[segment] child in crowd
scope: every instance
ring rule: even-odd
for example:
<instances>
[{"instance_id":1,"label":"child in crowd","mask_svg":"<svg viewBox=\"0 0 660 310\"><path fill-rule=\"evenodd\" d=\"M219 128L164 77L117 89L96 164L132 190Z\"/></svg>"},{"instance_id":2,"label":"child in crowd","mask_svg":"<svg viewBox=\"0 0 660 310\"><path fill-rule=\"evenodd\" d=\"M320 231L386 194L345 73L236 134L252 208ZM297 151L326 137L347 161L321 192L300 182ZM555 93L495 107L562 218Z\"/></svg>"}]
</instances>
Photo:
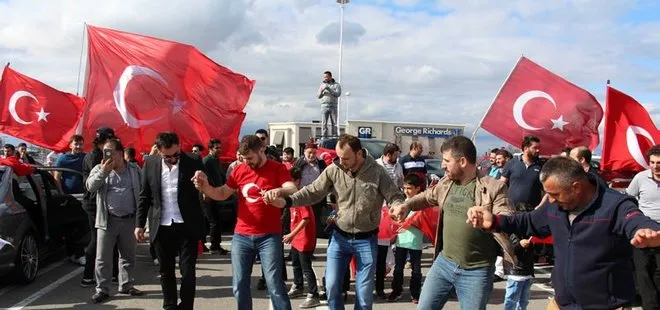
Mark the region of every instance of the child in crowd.
<instances>
[{"instance_id":1,"label":"child in crowd","mask_svg":"<svg viewBox=\"0 0 660 310\"><path fill-rule=\"evenodd\" d=\"M517 263L514 265L503 259L504 270L507 277L507 283L504 306L504 310L526 310L531 294L532 279L534 275L534 252L530 239L522 239L518 236L514 234L510 234L510 239L514 247Z\"/></svg>"},{"instance_id":2,"label":"child in crowd","mask_svg":"<svg viewBox=\"0 0 660 310\"><path fill-rule=\"evenodd\" d=\"M316 246L316 226L314 213L311 206L303 206L299 207L291 208L291 219L290 226L291 232L283 236L283 242L291 245L291 252L294 277L294 283L287 295L291 298L303 297L303 274L308 286L308 292L306 300L301 304L300 308L313 308L320 305L319 295L315 273L312 268L312 256ZM298 187L300 187L301 169L292 167L291 172L292 178Z\"/></svg>"},{"instance_id":3,"label":"child in crowd","mask_svg":"<svg viewBox=\"0 0 660 310\"><path fill-rule=\"evenodd\" d=\"M411 268L410 291L413 304L418 304L421 288L421 281L422 277L421 268L421 258L423 246L423 233L417 228L411 226L404 230L401 230L397 236L395 255L395 260L394 277L392 283L392 291L388 297L388 302L398 301L401 297L403 290L403 276L404 268L408 254L410 257ZM415 174L408 174L404 179L403 189L408 199L414 196L420 192L425 184L422 178ZM410 211L407 217L411 217L416 212Z\"/></svg>"}]
</instances>

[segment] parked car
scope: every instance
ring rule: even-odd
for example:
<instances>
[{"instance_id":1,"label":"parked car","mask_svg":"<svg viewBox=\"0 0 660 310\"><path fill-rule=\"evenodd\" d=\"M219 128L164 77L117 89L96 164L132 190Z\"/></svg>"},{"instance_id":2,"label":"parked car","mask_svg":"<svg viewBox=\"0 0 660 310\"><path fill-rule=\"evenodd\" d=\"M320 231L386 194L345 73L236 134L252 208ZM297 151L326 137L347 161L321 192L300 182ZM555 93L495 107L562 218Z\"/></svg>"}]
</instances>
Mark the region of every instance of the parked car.
<instances>
[{"instance_id":1,"label":"parked car","mask_svg":"<svg viewBox=\"0 0 660 310\"><path fill-rule=\"evenodd\" d=\"M381 157L384 149L388 141L376 139L364 138L360 138L362 148L366 150L368 155L372 156L375 160ZM337 138L327 138L325 139L321 139L317 141L319 147L334 150L337 142Z\"/></svg>"},{"instance_id":2,"label":"parked car","mask_svg":"<svg viewBox=\"0 0 660 310\"><path fill-rule=\"evenodd\" d=\"M441 159L433 158L428 158L426 159L425 159L427 167L427 184L429 184L433 183L432 176L433 175L437 176L439 179L443 178L445 174L445 170L442 166L442 161Z\"/></svg>"},{"instance_id":3,"label":"parked car","mask_svg":"<svg viewBox=\"0 0 660 310\"><path fill-rule=\"evenodd\" d=\"M79 200L74 196L63 193L56 184L54 178L48 171L63 171L81 173L74 170L58 168L39 168L32 174L25 176L17 176L10 166L0 166L0 238L6 242L0 249L0 277L9 276L13 282L28 283L34 280L42 263L48 258L62 252L66 244L86 245L89 241L90 231L86 215Z\"/></svg>"}]
</instances>

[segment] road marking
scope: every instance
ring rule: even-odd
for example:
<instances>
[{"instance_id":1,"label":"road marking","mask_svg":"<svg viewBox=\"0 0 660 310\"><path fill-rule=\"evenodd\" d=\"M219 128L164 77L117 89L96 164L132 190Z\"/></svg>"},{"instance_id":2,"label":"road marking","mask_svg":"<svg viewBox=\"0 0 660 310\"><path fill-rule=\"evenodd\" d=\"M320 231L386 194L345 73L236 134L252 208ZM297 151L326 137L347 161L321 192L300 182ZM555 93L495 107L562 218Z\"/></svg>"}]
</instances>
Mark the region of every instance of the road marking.
<instances>
[{"instance_id":1,"label":"road marking","mask_svg":"<svg viewBox=\"0 0 660 310\"><path fill-rule=\"evenodd\" d=\"M546 292L551 293L554 297L555 292L553 288L546 286L548 285L538 283L534 283L533 285L538 288ZM551 272L547 271L546 269L554 267L555 266L536 266L535 265L534 270L546 275L551 275Z\"/></svg>"},{"instance_id":2,"label":"road marking","mask_svg":"<svg viewBox=\"0 0 660 310\"><path fill-rule=\"evenodd\" d=\"M39 270L36 278L38 278L58 267L62 266L66 261L65 260L61 260L61 261L51 264L46 268ZM15 288L19 287L19 285L12 285L6 287L2 289L0 289L0 296L2 296Z\"/></svg>"},{"instance_id":3,"label":"road marking","mask_svg":"<svg viewBox=\"0 0 660 310\"><path fill-rule=\"evenodd\" d=\"M76 268L75 270L64 276L58 280L45 287L33 294L16 304L9 308L8 310L20 310L57 288L72 278L77 276L83 272L83 268Z\"/></svg>"}]
</instances>

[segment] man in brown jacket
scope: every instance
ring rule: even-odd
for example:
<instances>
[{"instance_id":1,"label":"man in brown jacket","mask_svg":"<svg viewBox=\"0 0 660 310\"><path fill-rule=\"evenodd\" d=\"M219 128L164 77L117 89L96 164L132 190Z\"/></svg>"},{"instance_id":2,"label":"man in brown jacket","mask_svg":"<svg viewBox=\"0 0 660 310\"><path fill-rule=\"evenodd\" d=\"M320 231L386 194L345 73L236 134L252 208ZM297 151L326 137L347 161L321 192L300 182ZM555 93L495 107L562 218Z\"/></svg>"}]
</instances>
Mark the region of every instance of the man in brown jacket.
<instances>
[{"instance_id":1,"label":"man in brown jacket","mask_svg":"<svg viewBox=\"0 0 660 310\"><path fill-rule=\"evenodd\" d=\"M341 294L343 278L350 259L354 255L357 261L356 296L355 309L372 309L373 301L374 277L376 266L378 228L380 223L382 205L384 200L390 205L400 205L406 198L390 178L386 170L371 157L366 156L359 139L350 135L341 135L337 143L336 150L338 159L324 170L315 181L289 197L279 199L279 193L265 193L265 201L277 207L286 207L310 205L325 197L332 187L336 191L338 208L335 228L328 246L326 276L329 309L344 309L343 299Z\"/></svg>"},{"instance_id":2,"label":"man in brown jacket","mask_svg":"<svg viewBox=\"0 0 660 310\"><path fill-rule=\"evenodd\" d=\"M476 166L476 148L468 138L458 135L445 142L442 146L443 167L446 171L446 176L438 185L410 199L404 204L392 207L390 211L393 218L400 221L404 220L409 210L419 210L436 205L440 207L435 249L436 258L427 276L421 293L418 309L441 309L447 301L451 290L455 288L462 309L485 309L492 289L494 264L500 248L504 249L504 259L515 260L515 255L506 235L489 233L473 228L466 223L468 209L474 206L482 206L497 214L509 214L511 210L507 203L507 190L506 185L488 176L481 175Z\"/></svg>"}]
</instances>

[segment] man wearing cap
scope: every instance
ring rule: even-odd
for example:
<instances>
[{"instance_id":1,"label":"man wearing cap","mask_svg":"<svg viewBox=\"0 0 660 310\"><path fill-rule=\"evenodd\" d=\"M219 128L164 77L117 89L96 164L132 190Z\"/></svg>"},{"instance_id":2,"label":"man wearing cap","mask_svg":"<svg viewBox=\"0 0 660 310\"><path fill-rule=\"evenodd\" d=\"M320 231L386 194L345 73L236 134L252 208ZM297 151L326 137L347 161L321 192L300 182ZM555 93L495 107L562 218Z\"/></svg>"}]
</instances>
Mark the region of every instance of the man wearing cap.
<instances>
[{"instance_id":1,"label":"man wearing cap","mask_svg":"<svg viewBox=\"0 0 660 310\"><path fill-rule=\"evenodd\" d=\"M95 225L96 221L96 192L89 192L85 187L83 199L83 208L87 213L91 236L90 242L86 250L86 260L81 286L86 287L92 287L96 286L94 278L94 273L95 269L97 237ZM93 142L93 147L91 151L84 156L82 169L83 177L83 184L87 184L87 179L95 166L101 163L103 157L102 146L110 139L115 138L114 129L107 127L99 127L96 132L96 136ZM113 255L113 280L117 278L118 272L117 263L117 255Z\"/></svg>"},{"instance_id":2,"label":"man wearing cap","mask_svg":"<svg viewBox=\"0 0 660 310\"><path fill-rule=\"evenodd\" d=\"M314 182L325 169L327 165L326 165L325 161L317 159L317 150L318 148L316 144L310 141L304 146L304 156L298 159L293 167L301 170L301 177L300 186L301 188ZM316 223L322 223L321 218L322 210L327 207L326 199L325 197L318 202L317 202L312 206L315 216ZM317 233L324 231L322 225L317 225Z\"/></svg>"}]
</instances>

